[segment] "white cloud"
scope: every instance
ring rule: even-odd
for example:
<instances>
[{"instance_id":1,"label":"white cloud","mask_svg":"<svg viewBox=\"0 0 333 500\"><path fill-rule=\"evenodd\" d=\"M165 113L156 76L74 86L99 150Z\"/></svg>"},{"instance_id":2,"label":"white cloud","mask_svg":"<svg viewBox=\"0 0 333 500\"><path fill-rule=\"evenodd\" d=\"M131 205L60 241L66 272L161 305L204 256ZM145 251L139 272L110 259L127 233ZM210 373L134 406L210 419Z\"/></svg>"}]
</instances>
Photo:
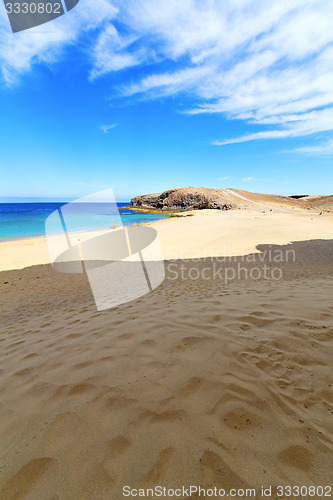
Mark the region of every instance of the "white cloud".
<instances>
[{"instance_id":1,"label":"white cloud","mask_svg":"<svg viewBox=\"0 0 333 500\"><path fill-rule=\"evenodd\" d=\"M116 29L112 24L108 23L100 33L94 48L93 51L94 66L90 74L91 80L103 74L113 71L117 71L140 64L143 61L144 53L141 49L133 53L128 52L128 48L136 41L137 37L132 35L120 37Z\"/></svg>"},{"instance_id":2,"label":"white cloud","mask_svg":"<svg viewBox=\"0 0 333 500\"><path fill-rule=\"evenodd\" d=\"M246 135L236 138L223 140L224 141L215 141L213 145L223 145L239 143L262 139L274 139L290 137L307 136L315 133L333 130L333 107L318 111L312 111L309 113L301 113L298 115L280 115L279 117L273 116L269 119L272 124L277 123L284 127L281 129L270 130Z\"/></svg>"},{"instance_id":3,"label":"white cloud","mask_svg":"<svg viewBox=\"0 0 333 500\"><path fill-rule=\"evenodd\" d=\"M333 139L331 139L318 145L298 148L295 149L294 152L306 154L310 155L314 155L333 156Z\"/></svg>"},{"instance_id":4,"label":"white cloud","mask_svg":"<svg viewBox=\"0 0 333 500\"><path fill-rule=\"evenodd\" d=\"M114 129L117 125L118 124L110 124L108 125L104 125L100 126L100 128L103 132L104 134L108 134L110 130Z\"/></svg>"},{"instance_id":5,"label":"white cloud","mask_svg":"<svg viewBox=\"0 0 333 500\"><path fill-rule=\"evenodd\" d=\"M250 182L255 179L252 177L246 177L241 180L244 182Z\"/></svg>"},{"instance_id":6,"label":"white cloud","mask_svg":"<svg viewBox=\"0 0 333 500\"><path fill-rule=\"evenodd\" d=\"M156 62L141 79L135 79L123 86L123 93L127 96L139 95L149 99L183 93L189 94L199 103L188 110L188 114L207 113L221 113L232 119L244 120L259 130L236 138L219 137L213 144L220 145L231 144L261 139L273 139L303 136L333 130L332 108L333 104L333 33L330 25L333 14L333 2L329 0L296 0L269 3L265 0L235 0L231 3L218 0L185 0L181 2L174 0L129 0L120 11L120 19L126 27L126 32L136 33L136 50L130 52L138 64ZM165 60L172 64L173 70L163 71ZM97 58L94 65L98 68L100 63ZM139 47L143 50L138 58Z\"/></svg>"},{"instance_id":7,"label":"white cloud","mask_svg":"<svg viewBox=\"0 0 333 500\"><path fill-rule=\"evenodd\" d=\"M91 67L89 73L91 79L122 71L122 95L151 99L183 93L191 97L193 104L187 112L191 114L206 113L219 113L230 119L242 120L249 124L249 133L238 137L220 136L217 132L214 144L223 145L257 140L307 136L333 130L333 31L331 27L333 16L333 0L284 0L272 2L265 0L167 0L81 0L73 12L48 24L16 35L0 32L0 64L3 77L9 85L21 73L29 70L32 64L39 62L53 62L59 58L63 47L76 41L83 30L94 29L88 54ZM0 14L0 28L9 29L3 8ZM124 71L133 68L129 76Z\"/></svg>"},{"instance_id":8,"label":"white cloud","mask_svg":"<svg viewBox=\"0 0 333 500\"><path fill-rule=\"evenodd\" d=\"M0 66L3 81L8 85L15 83L19 75L30 70L33 64L42 63L51 63L57 61L61 56L64 47L75 42L82 32L93 30L105 20L114 18L119 11L106 0L80 0L79 4L69 13L64 15L49 23L15 34L11 33L8 19L4 8L0 7Z\"/></svg>"}]
</instances>

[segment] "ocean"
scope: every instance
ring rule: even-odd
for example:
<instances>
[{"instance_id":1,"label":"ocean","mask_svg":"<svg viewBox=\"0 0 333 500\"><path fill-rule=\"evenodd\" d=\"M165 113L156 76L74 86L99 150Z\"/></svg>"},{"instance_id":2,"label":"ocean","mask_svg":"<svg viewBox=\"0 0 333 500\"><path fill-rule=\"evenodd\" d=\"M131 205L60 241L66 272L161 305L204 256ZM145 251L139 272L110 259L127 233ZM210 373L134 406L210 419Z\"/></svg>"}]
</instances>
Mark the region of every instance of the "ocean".
<instances>
[{"instance_id":1,"label":"ocean","mask_svg":"<svg viewBox=\"0 0 333 500\"><path fill-rule=\"evenodd\" d=\"M39 203L0 203L0 241L4 241L28 238L40 236L45 236L45 221L50 214L61 207L67 204L66 202L51 203L45 202ZM98 203L89 204L89 212L87 215L87 209L83 210L81 214L77 212L73 214L71 230L79 231L82 230L107 229L114 225L119 223L119 212L123 225L129 225L154 221L166 218L168 215L156 214L148 214L132 211L122 208L129 205L129 203L117 203L117 207L114 205Z\"/></svg>"}]
</instances>

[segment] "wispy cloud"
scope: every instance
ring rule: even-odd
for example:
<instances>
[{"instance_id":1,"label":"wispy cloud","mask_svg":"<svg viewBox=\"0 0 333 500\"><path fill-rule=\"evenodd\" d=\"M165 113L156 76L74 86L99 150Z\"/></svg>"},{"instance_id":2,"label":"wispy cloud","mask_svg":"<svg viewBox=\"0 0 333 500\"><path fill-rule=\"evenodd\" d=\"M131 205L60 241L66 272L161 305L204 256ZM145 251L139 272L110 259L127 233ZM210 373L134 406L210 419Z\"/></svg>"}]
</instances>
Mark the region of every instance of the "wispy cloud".
<instances>
[{"instance_id":1,"label":"wispy cloud","mask_svg":"<svg viewBox=\"0 0 333 500\"><path fill-rule=\"evenodd\" d=\"M116 61L119 54L130 57L126 64L152 64L141 79L133 79L124 85L123 92L126 96L138 95L150 99L185 93L198 103L187 110L188 114L209 113L220 113L231 119L243 120L254 128L254 132L238 137L220 137L212 143L218 145L232 144L262 139L277 139L306 136L316 133L333 130L332 108L333 102L333 34L330 26L333 15L333 2L329 0L296 0L269 3L263 0L240 0L236 2L222 2L218 0L189 0L165 2L161 0L129 0L124 8L120 9L122 22L125 27L124 50L118 42L108 55ZM128 33L136 33L135 50L130 48L127 42ZM101 66L101 60L95 51L95 72ZM173 70L164 71L165 62L172 63Z\"/></svg>"},{"instance_id":2,"label":"wispy cloud","mask_svg":"<svg viewBox=\"0 0 333 500\"><path fill-rule=\"evenodd\" d=\"M244 182L250 182L255 179L252 177L246 177L241 180Z\"/></svg>"},{"instance_id":3,"label":"wispy cloud","mask_svg":"<svg viewBox=\"0 0 333 500\"><path fill-rule=\"evenodd\" d=\"M103 29L99 35L92 54L94 65L90 73L91 80L93 80L99 76L109 72L122 70L140 64L144 57L144 52L141 50L131 53L129 50L131 46L137 39L136 35L121 36L113 25L108 23Z\"/></svg>"},{"instance_id":4,"label":"wispy cloud","mask_svg":"<svg viewBox=\"0 0 333 500\"><path fill-rule=\"evenodd\" d=\"M114 129L117 125L117 124L113 123L115 124L104 125L100 126L100 128L103 132L104 134L108 134L110 130Z\"/></svg>"},{"instance_id":5,"label":"wispy cloud","mask_svg":"<svg viewBox=\"0 0 333 500\"><path fill-rule=\"evenodd\" d=\"M232 120L241 120L248 124L249 133L238 137L222 136L217 131L213 143L220 146L257 140L303 137L333 130L333 32L331 26L333 15L333 0L296 0L269 2L265 0L236 0L229 2L217 0L99 0L81 0L73 15L66 15L47 25L14 36L0 32L0 64L3 78L9 86L18 75L39 62L51 62L59 58L63 47L74 42L82 32L91 32L89 78L93 80L111 73L122 72L122 95L150 99L185 94L191 98L188 114L213 113L221 114ZM4 9L0 10L0 29L9 29ZM321 154L322 148L309 144L313 154ZM311 153L305 148L297 148L299 153Z\"/></svg>"},{"instance_id":6,"label":"wispy cloud","mask_svg":"<svg viewBox=\"0 0 333 500\"><path fill-rule=\"evenodd\" d=\"M298 148L297 148L292 152L300 153L318 156L316 155L329 156L333 156L333 139L331 139L327 141L317 145Z\"/></svg>"},{"instance_id":7,"label":"wispy cloud","mask_svg":"<svg viewBox=\"0 0 333 500\"><path fill-rule=\"evenodd\" d=\"M0 73L5 84L9 86L17 82L18 78L21 74L30 70L34 64L46 63L50 64L59 60L62 56L64 47L76 41L82 33L94 32L103 21L114 19L119 10L107 0L80 0L80 4L74 11L46 24L13 35L10 31L10 26L4 7L0 7Z\"/></svg>"}]
</instances>

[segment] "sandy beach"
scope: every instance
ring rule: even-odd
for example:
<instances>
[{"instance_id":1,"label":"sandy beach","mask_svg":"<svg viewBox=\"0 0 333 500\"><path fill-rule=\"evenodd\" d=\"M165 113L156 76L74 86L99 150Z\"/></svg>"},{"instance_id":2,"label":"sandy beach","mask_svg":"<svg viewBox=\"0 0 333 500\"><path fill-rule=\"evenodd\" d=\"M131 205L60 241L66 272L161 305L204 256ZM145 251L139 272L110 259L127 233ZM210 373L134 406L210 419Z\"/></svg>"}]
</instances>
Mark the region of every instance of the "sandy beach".
<instances>
[{"instance_id":1,"label":"sandy beach","mask_svg":"<svg viewBox=\"0 0 333 500\"><path fill-rule=\"evenodd\" d=\"M247 209L226 211L212 210L188 211L178 216L147 224L155 228L158 232L163 254L164 260L209 257L244 255L259 251L256 247L261 244L276 244L283 245L296 241L305 241L317 239L333 239L333 213L326 213L320 216L318 212L310 212L303 210L261 204ZM15 269L22 269L29 266L50 263L50 259L46 237L39 237L5 242L0 242L0 271ZM98 235L103 232L96 231L92 234Z\"/></svg>"},{"instance_id":2,"label":"sandy beach","mask_svg":"<svg viewBox=\"0 0 333 500\"><path fill-rule=\"evenodd\" d=\"M160 485L169 488L199 486L203 488L256 489L256 498L262 498L261 487L272 487L270 498L276 498L278 486L332 487L333 405L332 335L333 329L333 215L274 207L252 207L247 210L217 211L200 211L191 216L173 218L152 224L158 231L165 259L166 279L156 290L134 301L103 312L97 312L86 275L57 274L50 266L45 238L0 243L1 331L0 346L1 360L0 371L1 419L0 498L6 500L106 500L123 498L123 487L150 488ZM278 254L292 257L276 261L271 257ZM271 275L255 274L266 266ZM210 497L193 492L192 499ZM302 494L302 498L320 498L316 495ZM220 256L239 256L225 261ZM225 279L226 267L233 278Z\"/></svg>"},{"instance_id":3,"label":"sandy beach","mask_svg":"<svg viewBox=\"0 0 333 500\"><path fill-rule=\"evenodd\" d=\"M325 500L333 497L333 0L284 1L232 0L103 0L5 1L0 18L0 135L1 139L0 230L0 500L122 500L127 499L258 500Z\"/></svg>"}]
</instances>

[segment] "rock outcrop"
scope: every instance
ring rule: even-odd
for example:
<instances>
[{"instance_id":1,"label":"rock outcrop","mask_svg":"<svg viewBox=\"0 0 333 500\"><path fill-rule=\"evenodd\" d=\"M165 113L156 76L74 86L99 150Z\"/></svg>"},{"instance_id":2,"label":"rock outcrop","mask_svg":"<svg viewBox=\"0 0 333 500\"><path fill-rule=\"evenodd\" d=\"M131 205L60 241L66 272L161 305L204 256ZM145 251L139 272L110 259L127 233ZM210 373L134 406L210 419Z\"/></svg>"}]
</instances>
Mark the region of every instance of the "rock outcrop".
<instances>
[{"instance_id":1,"label":"rock outcrop","mask_svg":"<svg viewBox=\"0 0 333 500\"><path fill-rule=\"evenodd\" d=\"M205 188L188 187L186 188L179 188L170 190L160 193L138 196L131 200L131 206L134 208L144 208L164 210L169 210L214 209L227 210L235 206L223 195L222 190Z\"/></svg>"},{"instance_id":2,"label":"rock outcrop","mask_svg":"<svg viewBox=\"0 0 333 500\"><path fill-rule=\"evenodd\" d=\"M233 208L244 208L253 206L272 207L283 207L333 211L333 196L321 196L295 195L288 197L279 195L255 193L234 189L215 189L196 187L181 188L173 189L160 193L138 196L131 200L131 207L136 209L147 210L177 211L188 210L212 209L227 210Z\"/></svg>"}]
</instances>

